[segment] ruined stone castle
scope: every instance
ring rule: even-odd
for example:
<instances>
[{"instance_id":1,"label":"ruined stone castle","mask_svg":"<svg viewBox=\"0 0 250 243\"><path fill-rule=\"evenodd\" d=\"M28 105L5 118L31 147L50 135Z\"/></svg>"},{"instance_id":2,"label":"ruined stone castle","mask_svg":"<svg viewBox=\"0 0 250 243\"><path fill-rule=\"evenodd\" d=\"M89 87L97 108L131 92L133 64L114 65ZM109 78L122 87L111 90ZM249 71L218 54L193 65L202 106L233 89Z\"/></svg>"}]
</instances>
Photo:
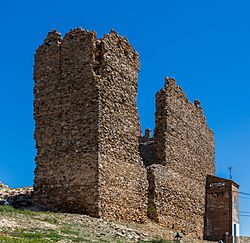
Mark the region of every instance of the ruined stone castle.
<instances>
[{"instance_id":1,"label":"ruined stone castle","mask_svg":"<svg viewBox=\"0 0 250 243\"><path fill-rule=\"evenodd\" d=\"M114 30L98 40L95 32L87 31L78 28L68 32L63 39L58 32L52 30L36 52L34 76L35 83L34 92L35 100L34 104L35 136L37 150L34 189L34 199L41 208L70 212L82 213L111 220L144 222L150 219L175 231L180 231L193 237L202 239L204 235L206 176L215 174L214 136L212 130L208 128L202 108L198 100L191 103L173 78L166 78L166 84L156 95L156 108L154 137L148 129L142 137L136 102L137 94L138 73L140 68L139 55L128 42L125 37L120 37Z\"/></svg>"}]
</instances>

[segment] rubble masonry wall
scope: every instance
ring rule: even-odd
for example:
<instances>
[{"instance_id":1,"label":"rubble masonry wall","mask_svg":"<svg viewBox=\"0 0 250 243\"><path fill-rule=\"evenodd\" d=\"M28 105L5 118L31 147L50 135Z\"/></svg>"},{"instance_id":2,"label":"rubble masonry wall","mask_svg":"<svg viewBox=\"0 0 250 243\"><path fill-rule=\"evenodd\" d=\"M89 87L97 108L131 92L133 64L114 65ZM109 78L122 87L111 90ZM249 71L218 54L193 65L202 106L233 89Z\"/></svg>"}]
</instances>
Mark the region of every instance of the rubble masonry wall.
<instances>
[{"instance_id":1,"label":"rubble masonry wall","mask_svg":"<svg viewBox=\"0 0 250 243\"><path fill-rule=\"evenodd\" d=\"M194 104L190 103L182 90L176 83L174 79L167 78L165 87L156 95L156 123L154 140L155 158L156 165L149 167L148 172L149 187L151 191L149 195L149 216L154 220L173 229L185 232L192 235L193 237L202 239L204 231L205 199L206 175L214 175L215 166L214 149L214 138L213 133L207 126L206 120L198 101ZM154 212L150 212L151 208Z\"/></svg>"},{"instance_id":2,"label":"rubble masonry wall","mask_svg":"<svg viewBox=\"0 0 250 243\"><path fill-rule=\"evenodd\" d=\"M75 29L66 34L63 39L56 31L50 32L43 45L38 48L35 57L35 68L34 75L35 83L34 94L35 98L34 107L34 116L36 123L35 135L37 151L34 190L34 200L42 207L56 210L78 212L113 220L125 220L144 221L146 217L147 198L146 193L147 188L146 171L142 164L139 154L137 141L139 136L140 126L136 104L137 88L137 79L139 68L139 58L137 54L124 37L119 37L114 31L97 41L95 32L90 32L80 29Z\"/></svg>"}]
</instances>

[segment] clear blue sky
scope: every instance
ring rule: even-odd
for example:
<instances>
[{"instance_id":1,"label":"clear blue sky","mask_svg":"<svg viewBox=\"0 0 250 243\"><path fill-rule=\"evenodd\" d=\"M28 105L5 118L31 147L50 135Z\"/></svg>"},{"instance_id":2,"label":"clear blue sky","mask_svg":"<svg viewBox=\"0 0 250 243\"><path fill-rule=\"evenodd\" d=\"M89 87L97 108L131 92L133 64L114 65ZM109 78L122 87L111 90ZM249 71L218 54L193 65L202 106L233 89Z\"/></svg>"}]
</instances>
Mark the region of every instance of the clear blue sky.
<instances>
[{"instance_id":1,"label":"clear blue sky","mask_svg":"<svg viewBox=\"0 0 250 243\"><path fill-rule=\"evenodd\" d=\"M0 102L1 106L0 121L0 180L14 187L32 185L33 181L34 160L36 151L33 136L34 129L33 112L33 59L36 48L41 44L48 31L55 28L63 34L73 28L80 26L86 29L96 30L99 37L113 28L126 37L139 53L141 58L141 69L139 79L139 88L138 103L142 129L154 127L155 94L163 85L165 76L174 77L184 90L191 100L196 98L200 100L206 114L208 123L215 133L216 151L216 175L228 178L228 166L233 166L233 179L240 184L241 192L250 192L250 124L250 1L212 0L195 0L130 1L107 1L45 0L41 1L29 0L1 0L0 5ZM250 235L250 217L241 217L241 234ZM250 211L250 199L241 198L241 211Z\"/></svg>"}]
</instances>

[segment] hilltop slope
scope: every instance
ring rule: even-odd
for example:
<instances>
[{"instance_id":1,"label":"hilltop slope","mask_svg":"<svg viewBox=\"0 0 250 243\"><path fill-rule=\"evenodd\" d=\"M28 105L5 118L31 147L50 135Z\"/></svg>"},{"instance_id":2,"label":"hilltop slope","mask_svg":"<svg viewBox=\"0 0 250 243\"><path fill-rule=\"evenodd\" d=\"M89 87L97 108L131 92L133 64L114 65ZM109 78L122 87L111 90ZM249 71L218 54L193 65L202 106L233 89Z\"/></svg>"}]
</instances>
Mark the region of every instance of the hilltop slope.
<instances>
[{"instance_id":1,"label":"hilltop slope","mask_svg":"<svg viewBox=\"0 0 250 243\"><path fill-rule=\"evenodd\" d=\"M138 224L125 224L110 222L100 219L94 218L84 215L69 214L46 212L36 212L28 210L19 210L15 209L10 206L0 206L0 241L4 241L27 242L102 242L137 242L139 241L146 242L162 238L169 239L173 239L173 233L170 232L152 223L142 225Z\"/></svg>"},{"instance_id":2,"label":"hilltop slope","mask_svg":"<svg viewBox=\"0 0 250 243\"><path fill-rule=\"evenodd\" d=\"M0 186L0 201L6 201L12 206L0 206L0 242L85 242L163 242L167 242L173 239L176 233L169 230L151 221L144 224L132 223L109 222L102 219L90 217L91 216L76 214L72 214L38 211L38 208L33 204L32 199L33 188L31 187L13 189L1 183ZM197 240L192 240L185 237L185 242L202 242Z\"/></svg>"}]
</instances>

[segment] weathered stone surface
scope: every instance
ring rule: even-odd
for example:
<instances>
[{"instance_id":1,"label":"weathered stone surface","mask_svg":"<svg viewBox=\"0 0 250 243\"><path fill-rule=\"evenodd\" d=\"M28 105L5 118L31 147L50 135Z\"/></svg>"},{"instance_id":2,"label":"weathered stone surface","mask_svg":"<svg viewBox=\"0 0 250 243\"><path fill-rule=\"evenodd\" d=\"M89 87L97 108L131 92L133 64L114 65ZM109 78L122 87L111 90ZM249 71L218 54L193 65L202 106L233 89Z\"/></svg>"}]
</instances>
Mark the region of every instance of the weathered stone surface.
<instances>
[{"instance_id":1,"label":"weathered stone surface","mask_svg":"<svg viewBox=\"0 0 250 243\"><path fill-rule=\"evenodd\" d=\"M194 104L190 103L182 90L172 78L166 78L166 82L165 86L156 96L156 123L154 141L155 159L155 163L160 165L148 168L149 191L149 217L154 220L169 227L180 230L197 238L203 239L204 227L205 203L205 194L206 176L214 174L215 167L214 152L214 139L213 132L207 127L206 120L199 102L195 100Z\"/></svg>"},{"instance_id":2,"label":"weathered stone surface","mask_svg":"<svg viewBox=\"0 0 250 243\"><path fill-rule=\"evenodd\" d=\"M139 68L139 56L125 38L112 31L99 40L95 39L97 34L80 29L75 29L66 34L63 39L56 31L50 32L43 45L38 48L35 57L35 69L34 74L35 84L34 93L35 97L34 108L34 116L36 123L35 135L37 151L34 190L34 199L40 207L56 210L86 213L93 216L100 216L112 220L122 220L145 221L147 200L146 192L147 188L146 171L139 156L138 145L140 126L136 104L137 88L137 80Z\"/></svg>"},{"instance_id":3,"label":"weathered stone surface","mask_svg":"<svg viewBox=\"0 0 250 243\"><path fill-rule=\"evenodd\" d=\"M214 138L212 130L208 128L201 106L197 100L193 103L189 102L185 94L173 78L166 78L166 82L165 86L156 96L156 125L154 138L156 145L156 163L165 165L170 169L179 173L181 170L190 177L199 180L205 181L207 175L213 175L215 171Z\"/></svg>"},{"instance_id":4,"label":"weathered stone surface","mask_svg":"<svg viewBox=\"0 0 250 243\"><path fill-rule=\"evenodd\" d=\"M105 217L112 219L124 219L137 221L141 222L145 220L147 203L146 194L147 187L146 172L139 155L138 146L138 141L140 129L140 125L136 103L137 93L137 83L139 67L139 56L124 37L119 37L116 32L111 31L109 35L105 35L98 44L98 50L96 59L98 60L96 72L98 82L99 94L99 128L98 132L99 150L99 175L101 214Z\"/></svg>"},{"instance_id":5,"label":"weathered stone surface","mask_svg":"<svg viewBox=\"0 0 250 243\"><path fill-rule=\"evenodd\" d=\"M201 231L203 234L204 222L204 207L203 198L199 195L204 189L202 184L196 182L198 180L192 180L186 175L172 171L165 166L157 164L155 164L148 167L149 192L148 209L148 216L155 221L164 226L175 231L181 232L190 237L202 239Z\"/></svg>"}]
</instances>

